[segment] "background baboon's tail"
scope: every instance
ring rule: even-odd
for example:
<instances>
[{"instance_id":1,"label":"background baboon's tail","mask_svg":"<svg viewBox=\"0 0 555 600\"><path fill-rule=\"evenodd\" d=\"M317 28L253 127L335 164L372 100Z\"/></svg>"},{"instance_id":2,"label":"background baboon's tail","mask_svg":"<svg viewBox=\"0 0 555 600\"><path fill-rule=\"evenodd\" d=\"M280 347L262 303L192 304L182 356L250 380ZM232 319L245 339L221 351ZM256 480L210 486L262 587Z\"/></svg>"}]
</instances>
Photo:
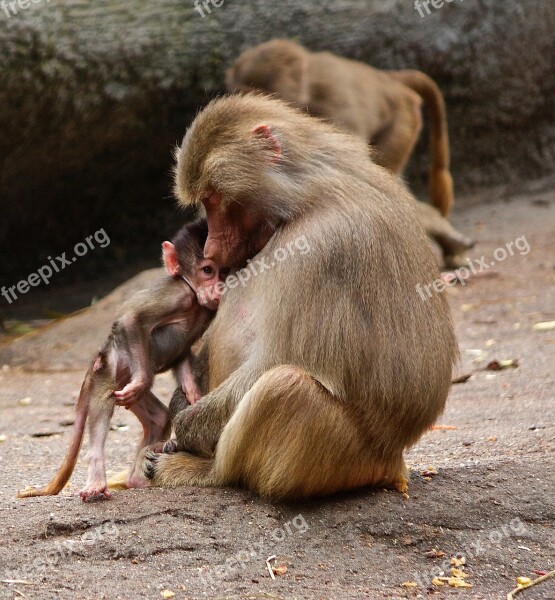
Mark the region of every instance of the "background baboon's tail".
<instances>
[{"instance_id":1,"label":"background baboon's tail","mask_svg":"<svg viewBox=\"0 0 555 600\"><path fill-rule=\"evenodd\" d=\"M391 76L414 91L422 97L427 107L430 119L430 150L431 160L429 180L430 194L432 203L444 217L448 217L454 201L452 177L449 170L450 166L450 152L445 102L440 90L434 81L422 72L415 70L403 70L399 71L390 71Z\"/></svg>"}]
</instances>

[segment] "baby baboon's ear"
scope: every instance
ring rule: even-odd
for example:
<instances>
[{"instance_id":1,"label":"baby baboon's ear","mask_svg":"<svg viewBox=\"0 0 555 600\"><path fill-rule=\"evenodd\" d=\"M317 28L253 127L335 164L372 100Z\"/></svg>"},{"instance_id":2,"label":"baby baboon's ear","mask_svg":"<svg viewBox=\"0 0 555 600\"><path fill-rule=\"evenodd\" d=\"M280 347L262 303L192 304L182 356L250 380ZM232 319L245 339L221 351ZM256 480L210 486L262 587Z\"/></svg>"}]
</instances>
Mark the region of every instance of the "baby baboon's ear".
<instances>
[{"instance_id":1,"label":"baby baboon's ear","mask_svg":"<svg viewBox=\"0 0 555 600\"><path fill-rule=\"evenodd\" d=\"M174 277L178 276L180 271L178 262L176 249L174 244L168 241L164 241L162 245L163 257L163 262L167 272L170 276Z\"/></svg>"}]
</instances>

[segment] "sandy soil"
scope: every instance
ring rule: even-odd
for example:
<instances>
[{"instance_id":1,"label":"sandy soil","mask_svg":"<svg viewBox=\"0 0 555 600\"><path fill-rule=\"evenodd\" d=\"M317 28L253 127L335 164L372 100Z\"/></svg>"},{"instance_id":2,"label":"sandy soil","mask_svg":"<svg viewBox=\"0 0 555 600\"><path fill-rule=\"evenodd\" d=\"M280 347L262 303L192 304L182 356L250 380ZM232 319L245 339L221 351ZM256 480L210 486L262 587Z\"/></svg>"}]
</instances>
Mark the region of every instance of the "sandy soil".
<instances>
[{"instance_id":1,"label":"sandy soil","mask_svg":"<svg viewBox=\"0 0 555 600\"><path fill-rule=\"evenodd\" d=\"M60 462L69 439L74 403L86 366L79 357L59 371L5 366L0 369L0 448L0 598L122 599L174 597L178 600L208 598L335 598L503 598L516 585L515 578L555 569L555 331L536 331L534 324L555 320L555 193L543 184L523 190L488 191L469 199L453 218L456 226L479 240L473 257L485 256L488 269L469 278L465 286L448 290L461 347L460 373L474 373L467 382L454 385L441 423L455 428L429 432L407 455L411 469L410 500L395 492L367 489L330 498L285 505L272 505L240 490L218 489L140 490L116 492L112 500L86 504L71 494L85 481L84 451L68 492L57 497L16 500L15 492L27 485L45 484ZM129 462L139 430L131 414L117 410L107 446L108 467L116 473ZM464 555L471 588L436 587L430 582L441 570L450 571L446 559ZM555 578L517 596L528 600L555 599ZM490 361L517 359L519 366L498 371L483 370ZM171 377L162 376L156 384L159 397L168 400L172 389ZM265 560L271 555L288 570L272 580ZM492 265L495 250L513 241L514 255ZM90 336L104 332L104 321L89 317ZM438 473L425 478L422 473L433 466ZM41 356L40 335L35 338L37 356ZM10 362L17 364L17 353L11 353ZM414 582L417 587L402 587L404 582Z\"/></svg>"}]
</instances>

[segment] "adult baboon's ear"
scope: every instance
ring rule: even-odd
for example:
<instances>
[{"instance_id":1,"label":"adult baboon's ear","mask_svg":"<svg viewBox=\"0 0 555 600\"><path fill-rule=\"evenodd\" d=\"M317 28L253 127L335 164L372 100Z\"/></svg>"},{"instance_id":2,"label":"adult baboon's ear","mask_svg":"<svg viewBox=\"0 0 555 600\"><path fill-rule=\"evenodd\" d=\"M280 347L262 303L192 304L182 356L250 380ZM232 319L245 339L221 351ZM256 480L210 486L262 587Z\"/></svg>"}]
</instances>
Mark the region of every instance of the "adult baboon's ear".
<instances>
[{"instance_id":1,"label":"adult baboon's ear","mask_svg":"<svg viewBox=\"0 0 555 600\"><path fill-rule=\"evenodd\" d=\"M272 150L273 154L272 162L276 162L281 159L282 155L282 146L280 141L269 126L265 124L259 124L251 131L254 135L268 141L268 147Z\"/></svg>"}]
</instances>

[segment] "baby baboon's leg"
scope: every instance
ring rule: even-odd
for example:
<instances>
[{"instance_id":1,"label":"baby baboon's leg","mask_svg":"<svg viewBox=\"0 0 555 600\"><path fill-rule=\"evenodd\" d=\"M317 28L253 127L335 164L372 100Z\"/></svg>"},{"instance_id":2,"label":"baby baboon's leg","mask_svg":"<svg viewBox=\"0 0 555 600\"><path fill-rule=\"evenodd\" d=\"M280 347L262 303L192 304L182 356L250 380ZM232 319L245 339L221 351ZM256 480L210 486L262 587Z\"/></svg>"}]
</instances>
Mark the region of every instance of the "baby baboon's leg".
<instances>
[{"instance_id":1,"label":"baby baboon's leg","mask_svg":"<svg viewBox=\"0 0 555 600\"><path fill-rule=\"evenodd\" d=\"M151 445L164 442L171 435L171 423L168 417L168 410L165 406L151 391L139 398L130 408L131 412L138 418L143 428L143 437L138 446L135 460L130 474L126 483L128 488L141 488L150 486L150 481L143 476L142 472L138 469L139 457L142 449Z\"/></svg>"},{"instance_id":2,"label":"baby baboon's leg","mask_svg":"<svg viewBox=\"0 0 555 600\"><path fill-rule=\"evenodd\" d=\"M171 424L173 424L176 416L182 411L190 406L189 401L182 387L182 386L177 387L172 396L169 406L169 413L168 417ZM176 437L171 439L167 439L163 444L152 449L154 452L173 453L186 449L178 443Z\"/></svg>"},{"instance_id":3,"label":"baby baboon's leg","mask_svg":"<svg viewBox=\"0 0 555 600\"><path fill-rule=\"evenodd\" d=\"M91 402L88 419L89 439L90 448L89 446L88 459L89 461L87 478L85 487L78 493L84 501L97 497L103 497L110 498L111 494L108 489L106 478L104 449L107 435L109 430L111 417L112 417L115 405L115 399L108 393L95 394Z\"/></svg>"}]
</instances>

